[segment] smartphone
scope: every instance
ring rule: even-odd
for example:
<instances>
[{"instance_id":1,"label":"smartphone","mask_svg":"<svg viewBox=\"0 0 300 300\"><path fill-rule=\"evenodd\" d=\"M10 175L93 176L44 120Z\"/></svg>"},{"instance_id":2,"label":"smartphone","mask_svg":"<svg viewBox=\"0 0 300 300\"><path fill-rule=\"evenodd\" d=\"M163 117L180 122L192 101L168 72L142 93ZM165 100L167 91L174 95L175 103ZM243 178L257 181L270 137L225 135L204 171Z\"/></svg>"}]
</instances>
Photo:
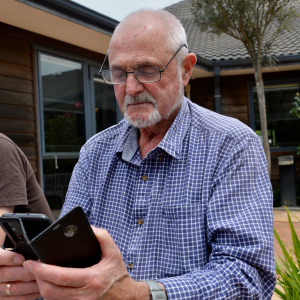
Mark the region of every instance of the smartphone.
<instances>
[{"instance_id":1,"label":"smartphone","mask_svg":"<svg viewBox=\"0 0 300 300\"><path fill-rule=\"evenodd\" d=\"M0 219L0 224L7 236L4 243L4 247L11 250L21 254L27 259L33 259L37 260L38 258L30 245L30 241L52 224L51 220L47 216L43 214L31 213L4 213Z\"/></svg>"},{"instance_id":2,"label":"smartphone","mask_svg":"<svg viewBox=\"0 0 300 300\"><path fill-rule=\"evenodd\" d=\"M99 243L84 213L82 208L78 206L74 208L61 218L49 226L40 233L36 235L27 232L21 220L16 221L17 216L13 217L13 222L9 221L12 218L0 217L0 226L8 228L12 223L15 228L15 232L21 235L21 239L27 241L28 246L39 260L45 263L66 267L82 268L91 266L99 262L101 257L101 252ZM23 251L25 247L21 248L18 249ZM18 247L20 243L16 243ZM28 250L26 254L28 256Z\"/></svg>"}]
</instances>

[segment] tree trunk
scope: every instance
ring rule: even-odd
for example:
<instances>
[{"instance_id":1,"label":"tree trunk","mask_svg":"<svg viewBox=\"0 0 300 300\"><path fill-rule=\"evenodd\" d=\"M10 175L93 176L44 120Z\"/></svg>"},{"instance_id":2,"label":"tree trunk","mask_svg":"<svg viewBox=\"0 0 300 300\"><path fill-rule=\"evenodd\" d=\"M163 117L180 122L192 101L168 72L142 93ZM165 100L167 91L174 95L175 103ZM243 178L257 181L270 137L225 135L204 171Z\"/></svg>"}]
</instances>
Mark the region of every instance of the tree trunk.
<instances>
[{"instance_id":1,"label":"tree trunk","mask_svg":"<svg viewBox=\"0 0 300 300\"><path fill-rule=\"evenodd\" d=\"M268 134L267 123L266 109L265 100L264 85L262 77L262 71L261 62L259 58L255 61L253 61L255 80L256 81L257 93L259 108L259 112L261 128L261 133L264 151L265 153L268 165L269 177L271 174L271 162L270 151Z\"/></svg>"}]
</instances>

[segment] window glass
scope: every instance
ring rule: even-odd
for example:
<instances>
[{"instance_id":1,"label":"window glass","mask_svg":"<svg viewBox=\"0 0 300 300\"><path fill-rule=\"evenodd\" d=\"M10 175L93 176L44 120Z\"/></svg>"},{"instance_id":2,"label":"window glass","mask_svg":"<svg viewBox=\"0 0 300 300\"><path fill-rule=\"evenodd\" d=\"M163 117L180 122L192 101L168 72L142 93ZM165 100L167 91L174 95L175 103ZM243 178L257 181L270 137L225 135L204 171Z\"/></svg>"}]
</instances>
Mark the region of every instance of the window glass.
<instances>
[{"instance_id":1,"label":"window glass","mask_svg":"<svg viewBox=\"0 0 300 300\"><path fill-rule=\"evenodd\" d=\"M299 90L299 84L286 84L282 85L265 85L265 91L266 107L269 141L271 149L282 148L293 148L300 145L300 136L299 132L300 126L300 119L296 115L290 114L295 95ZM256 90L254 87L253 91L253 95L255 119L255 132L260 135L260 131L259 110Z\"/></svg>"},{"instance_id":2,"label":"window glass","mask_svg":"<svg viewBox=\"0 0 300 300\"><path fill-rule=\"evenodd\" d=\"M39 64L39 79L38 90L39 88L41 146L43 179L43 184L44 192L51 208L56 216L64 203L69 183L74 167L78 160L80 149L89 137L117 123L122 117L116 102L113 86L103 82L102 78L97 75L99 67L93 66L80 58L76 61L47 53L38 52ZM83 99L87 99L86 104Z\"/></svg>"},{"instance_id":3,"label":"window glass","mask_svg":"<svg viewBox=\"0 0 300 300\"><path fill-rule=\"evenodd\" d=\"M72 61L44 54L41 54L40 59L41 82L42 86L43 104L44 137L45 147L45 154L68 153L78 153L85 140L85 122L84 109L83 86L83 77L82 64Z\"/></svg>"},{"instance_id":4,"label":"window glass","mask_svg":"<svg viewBox=\"0 0 300 300\"><path fill-rule=\"evenodd\" d=\"M44 189L44 193L51 209L56 210L60 210L64 202L68 187L71 177L73 169L78 160L77 158L63 159L58 159L55 157L51 158L43 159L43 169L44 173L43 177Z\"/></svg>"},{"instance_id":5,"label":"window glass","mask_svg":"<svg viewBox=\"0 0 300 300\"><path fill-rule=\"evenodd\" d=\"M94 77L94 87L95 101L96 123L96 127L97 133L117 123L116 100L115 98L113 86L105 83L103 80L96 77Z\"/></svg>"}]
</instances>

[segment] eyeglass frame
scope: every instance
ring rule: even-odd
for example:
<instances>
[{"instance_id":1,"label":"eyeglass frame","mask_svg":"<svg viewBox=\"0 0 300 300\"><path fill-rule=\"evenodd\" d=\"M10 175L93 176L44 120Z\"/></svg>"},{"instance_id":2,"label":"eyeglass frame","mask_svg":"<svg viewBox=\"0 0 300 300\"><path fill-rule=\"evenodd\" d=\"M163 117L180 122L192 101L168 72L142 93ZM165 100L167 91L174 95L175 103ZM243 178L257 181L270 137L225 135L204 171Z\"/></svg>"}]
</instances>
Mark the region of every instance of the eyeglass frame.
<instances>
[{"instance_id":1,"label":"eyeglass frame","mask_svg":"<svg viewBox=\"0 0 300 300\"><path fill-rule=\"evenodd\" d=\"M156 67L147 67L150 68L154 68L158 69L160 73L160 77L158 80L152 81L146 81L148 82L141 81L138 79L135 73L135 71L141 69L145 69L143 68L139 68L132 71L129 71L121 70L124 71L126 77L124 82L116 83L110 83L105 81L105 83L116 85L125 83L127 80L127 74L129 73L133 73L135 77L139 82L144 83L151 83L159 81L161 78L161 73L164 72L167 67L171 62L173 59L182 48L185 47L187 48L187 46L188 45L184 44L180 46L172 57L162 70ZM109 52L109 48L108 50L105 57L100 69L98 73L99 76L100 74L103 78L102 74L102 70L107 57ZM109 70L107 71L111 71L113 70Z\"/></svg>"}]
</instances>

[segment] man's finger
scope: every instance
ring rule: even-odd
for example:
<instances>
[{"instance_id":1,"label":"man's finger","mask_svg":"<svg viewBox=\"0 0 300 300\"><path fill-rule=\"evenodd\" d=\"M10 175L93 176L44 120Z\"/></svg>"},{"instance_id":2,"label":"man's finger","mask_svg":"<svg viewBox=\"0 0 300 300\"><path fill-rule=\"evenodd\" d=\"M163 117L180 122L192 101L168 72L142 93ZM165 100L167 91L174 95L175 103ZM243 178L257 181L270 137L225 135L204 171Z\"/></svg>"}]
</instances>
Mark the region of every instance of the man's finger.
<instances>
[{"instance_id":1,"label":"man's finger","mask_svg":"<svg viewBox=\"0 0 300 300\"><path fill-rule=\"evenodd\" d=\"M33 274L21 266L15 266L17 267L11 266L5 266L1 267L0 265L0 282L20 281L30 281L35 280L35 278Z\"/></svg>"},{"instance_id":2,"label":"man's finger","mask_svg":"<svg viewBox=\"0 0 300 300\"><path fill-rule=\"evenodd\" d=\"M116 255L116 251L119 252L119 248L116 245L114 241L110 235L107 230L99 228L92 226L92 228L98 241L99 242L103 258L114 256Z\"/></svg>"},{"instance_id":3,"label":"man's finger","mask_svg":"<svg viewBox=\"0 0 300 300\"><path fill-rule=\"evenodd\" d=\"M14 266L18 265L22 265L25 260L23 256L20 254L16 253L12 251L5 250L0 248L0 265Z\"/></svg>"},{"instance_id":4,"label":"man's finger","mask_svg":"<svg viewBox=\"0 0 300 300\"><path fill-rule=\"evenodd\" d=\"M17 282L1 283L0 286L0 290L1 296L8 296L8 293L11 293L10 297L24 295L24 291L27 295L37 294L40 298L38 286L36 282L37 281L29 281L25 282L15 281Z\"/></svg>"},{"instance_id":5,"label":"man's finger","mask_svg":"<svg viewBox=\"0 0 300 300\"><path fill-rule=\"evenodd\" d=\"M74 287L83 287L86 283L86 279L90 276L91 272L91 268L69 268L52 265L42 263L38 261L28 260L23 263L24 268L32 273L36 277L41 279L52 283L59 286Z\"/></svg>"}]
</instances>

